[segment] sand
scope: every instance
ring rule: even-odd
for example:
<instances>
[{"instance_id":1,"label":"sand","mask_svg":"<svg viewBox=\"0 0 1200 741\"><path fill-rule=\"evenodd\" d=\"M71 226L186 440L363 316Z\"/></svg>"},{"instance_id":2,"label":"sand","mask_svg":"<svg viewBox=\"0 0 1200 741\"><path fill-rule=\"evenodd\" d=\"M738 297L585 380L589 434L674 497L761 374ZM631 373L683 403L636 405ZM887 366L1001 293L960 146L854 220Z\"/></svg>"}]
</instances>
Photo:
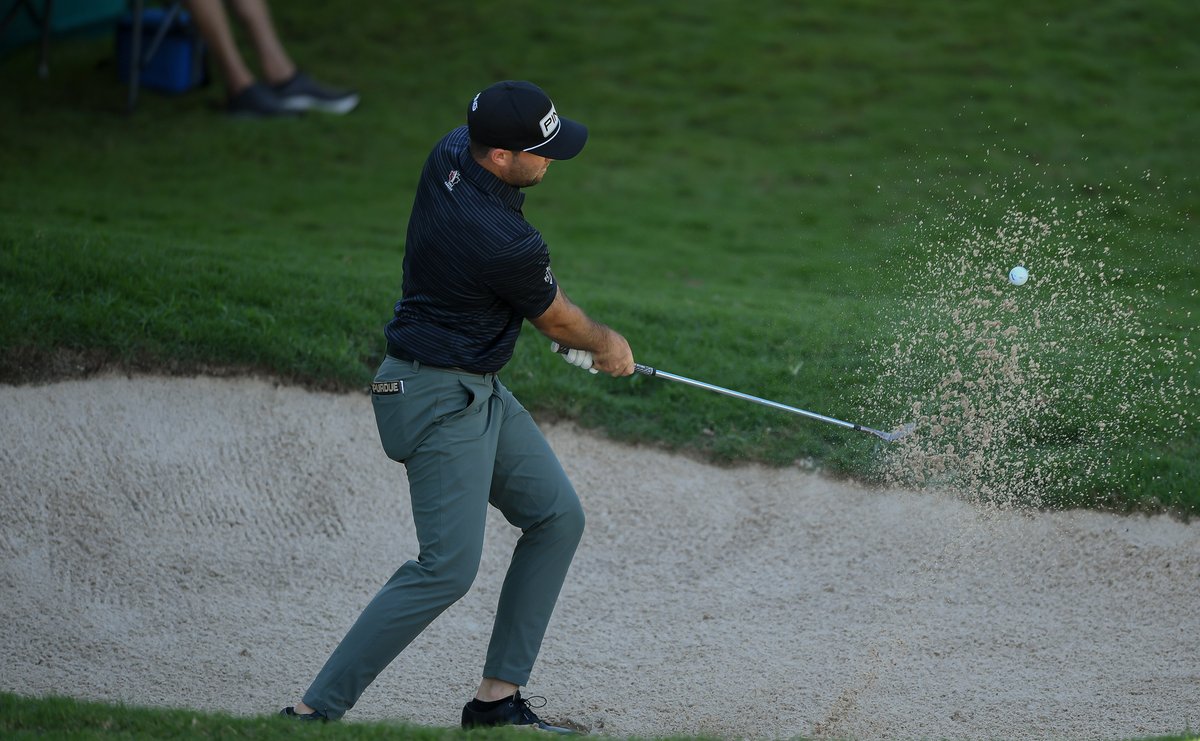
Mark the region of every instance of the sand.
<instances>
[{"instance_id":1,"label":"sand","mask_svg":"<svg viewBox=\"0 0 1200 741\"><path fill-rule=\"evenodd\" d=\"M585 725L596 735L710 734L723 737L1117 739L1200 728L1200 523L1089 512L999 512L936 493L868 489L797 468L713 467L687 457L614 443L570 425L544 426L584 502L589 524L526 693L547 696L544 716ZM362 606L399 565L416 553L403 470L380 452L367 397L310 392L261 380L106 376L41 386L1 387L0 619L8 642L0 663L0 690L258 715L294 703ZM450 727L478 681L492 610L516 532L493 512L480 575L471 593L447 611L370 688L345 722L390 719Z\"/></svg>"}]
</instances>

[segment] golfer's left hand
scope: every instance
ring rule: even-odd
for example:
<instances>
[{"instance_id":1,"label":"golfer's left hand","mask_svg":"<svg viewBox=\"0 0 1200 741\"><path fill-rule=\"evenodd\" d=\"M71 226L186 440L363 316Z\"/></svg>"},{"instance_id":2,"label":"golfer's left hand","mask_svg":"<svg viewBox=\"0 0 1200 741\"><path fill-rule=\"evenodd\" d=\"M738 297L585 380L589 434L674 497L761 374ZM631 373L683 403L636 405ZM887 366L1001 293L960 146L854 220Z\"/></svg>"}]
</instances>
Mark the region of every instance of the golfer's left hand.
<instances>
[{"instance_id":1,"label":"golfer's left hand","mask_svg":"<svg viewBox=\"0 0 1200 741\"><path fill-rule=\"evenodd\" d=\"M589 371L593 374L600 372L594 366L594 357L592 352L584 350L564 348L556 342L552 342L552 351L561 355L566 362Z\"/></svg>"}]
</instances>

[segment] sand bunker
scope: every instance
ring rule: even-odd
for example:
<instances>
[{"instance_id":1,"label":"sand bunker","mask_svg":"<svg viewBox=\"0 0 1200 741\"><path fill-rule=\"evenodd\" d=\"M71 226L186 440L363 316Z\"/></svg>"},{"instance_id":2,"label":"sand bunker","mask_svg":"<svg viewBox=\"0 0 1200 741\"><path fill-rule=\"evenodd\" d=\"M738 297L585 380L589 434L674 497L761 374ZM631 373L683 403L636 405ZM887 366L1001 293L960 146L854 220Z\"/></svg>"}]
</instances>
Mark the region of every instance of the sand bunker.
<instances>
[{"instance_id":1,"label":"sand bunker","mask_svg":"<svg viewBox=\"0 0 1200 741\"><path fill-rule=\"evenodd\" d=\"M545 429L584 501L590 522L527 692L550 698L543 714L614 735L708 734L729 737L1118 739L1200 728L1200 524L1082 512L1051 514L996 513L937 495L863 489L795 469L717 468L658 451L617 445L566 425ZM0 667L0 689L29 695L62 694L91 699L264 714L295 701L367 599L415 551L404 471L380 452L366 396L311 393L258 380L108 378L35 387L0 387L0 468L4 517L0 521L0 617L8 643ZM491 519L481 572L472 592L434 623L371 687L346 721L387 718L452 726L477 682L498 589L516 533L497 515Z\"/></svg>"}]
</instances>

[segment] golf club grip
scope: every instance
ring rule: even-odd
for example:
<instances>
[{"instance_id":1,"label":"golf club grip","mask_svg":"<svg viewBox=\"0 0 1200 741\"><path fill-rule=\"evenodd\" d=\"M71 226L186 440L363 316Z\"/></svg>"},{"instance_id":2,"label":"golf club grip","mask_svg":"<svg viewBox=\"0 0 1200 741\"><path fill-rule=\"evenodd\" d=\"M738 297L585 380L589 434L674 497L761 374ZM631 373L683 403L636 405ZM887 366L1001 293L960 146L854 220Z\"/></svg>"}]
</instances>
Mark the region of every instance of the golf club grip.
<instances>
[{"instance_id":1,"label":"golf club grip","mask_svg":"<svg viewBox=\"0 0 1200 741\"><path fill-rule=\"evenodd\" d=\"M634 373L640 373L643 375L653 375L659 372L651 367L642 365L642 363L634 363ZM565 355L571 352L571 348L566 347L566 345L558 344L558 350L553 350L560 355Z\"/></svg>"},{"instance_id":2,"label":"golf club grip","mask_svg":"<svg viewBox=\"0 0 1200 741\"><path fill-rule=\"evenodd\" d=\"M653 377L657 374L657 370L652 367L635 363L634 373ZM556 352L559 354L565 355L572 349L559 344Z\"/></svg>"}]
</instances>

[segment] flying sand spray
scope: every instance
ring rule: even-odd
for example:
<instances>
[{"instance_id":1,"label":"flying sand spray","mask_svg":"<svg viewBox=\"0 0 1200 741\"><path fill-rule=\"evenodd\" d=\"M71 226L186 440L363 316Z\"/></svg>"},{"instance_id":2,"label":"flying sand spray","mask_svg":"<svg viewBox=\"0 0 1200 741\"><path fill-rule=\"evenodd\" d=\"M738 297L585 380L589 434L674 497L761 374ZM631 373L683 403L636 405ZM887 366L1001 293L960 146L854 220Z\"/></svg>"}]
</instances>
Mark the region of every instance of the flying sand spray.
<instances>
[{"instance_id":1,"label":"flying sand spray","mask_svg":"<svg viewBox=\"0 0 1200 741\"><path fill-rule=\"evenodd\" d=\"M1081 199L1076 193L1030 205L1027 192L1000 188L953 203L944 221L917 224L918 233L909 239L921 249L905 259L922 263L892 273L906 276L908 313L891 312L884 320L893 339L873 343L870 356L884 359L877 389L863 413L882 414L907 407L916 431L900 445L883 450L878 464L883 483L907 489L939 488L969 501L1005 508L1036 508L1129 488L1127 457L1147 440L1178 434L1185 426L1188 386L1185 366L1196 358L1185 337L1153 328L1151 317L1160 316L1166 288L1140 274L1154 271L1155 245L1141 246L1142 262L1128 268L1121 265L1113 245L1126 236L1112 214L1130 209L1127 197ZM1014 255L1036 260L1039 275L1032 281L1023 261L1012 267ZM1144 411L1148 399L1154 404L1153 414Z\"/></svg>"}]
</instances>

